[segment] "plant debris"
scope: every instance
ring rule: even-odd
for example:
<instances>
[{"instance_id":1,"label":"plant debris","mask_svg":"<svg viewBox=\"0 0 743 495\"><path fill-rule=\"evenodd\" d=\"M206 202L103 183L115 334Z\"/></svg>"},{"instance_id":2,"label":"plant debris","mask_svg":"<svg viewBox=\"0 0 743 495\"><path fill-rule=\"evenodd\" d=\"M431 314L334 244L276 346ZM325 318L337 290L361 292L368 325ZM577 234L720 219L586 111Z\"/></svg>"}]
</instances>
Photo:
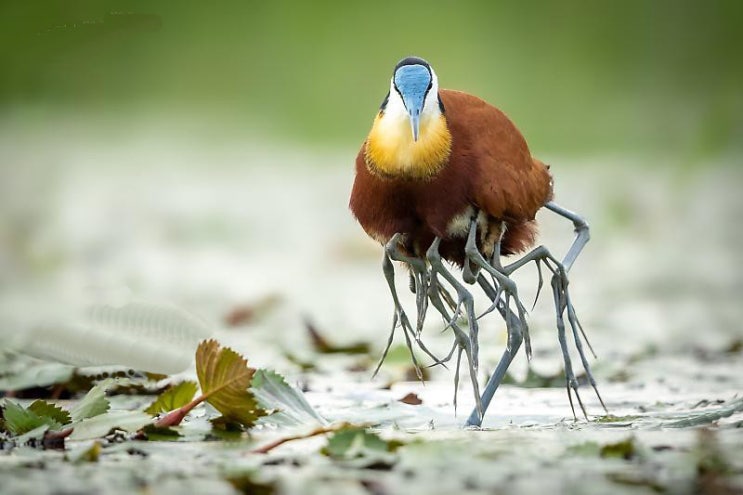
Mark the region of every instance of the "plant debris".
<instances>
[{"instance_id":1,"label":"plant debris","mask_svg":"<svg viewBox=\"0 0 743 495\"><path fill-rule=\"evenodd\" d=\"M422 399L420 399L420 397L415 393L411 392L397 400L400 402L411 405L419 405L423 403Z\"/></svg>"},{"instance_id":2,"label":"plant debris","mask_svg":"<svg viewBox=\"0 0 743 495\"><path fill-rule=\"evenodd\" d=\"M370 347L368 343L364 342L360 342L343 346L332 344L322 335L313 323L308 320L305 320L305 327L309 335L314 350L322 354L368 354L370 351Z\"/></svg>"}]
</instances>

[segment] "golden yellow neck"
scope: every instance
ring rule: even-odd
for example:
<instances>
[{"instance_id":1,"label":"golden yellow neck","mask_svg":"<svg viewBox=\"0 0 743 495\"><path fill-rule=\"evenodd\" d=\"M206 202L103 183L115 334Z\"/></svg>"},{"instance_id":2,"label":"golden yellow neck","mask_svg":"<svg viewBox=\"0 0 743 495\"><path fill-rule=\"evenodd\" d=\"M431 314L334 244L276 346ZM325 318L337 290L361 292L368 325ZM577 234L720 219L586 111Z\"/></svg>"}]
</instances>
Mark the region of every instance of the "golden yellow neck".
<instances>
[{"instance_id":1,"label":"golden yellow neck","mask_svg":"<svg viewBox=\"0 0 743 495\"><path fill-rule=\"evenodd\" d=\"M377 115L366 143L365 160L371 172L386 176L393 176L422 179L435 175L447 162L451 149L451 135L443 114L421 119L419 140L414 142L408 119L385 118L385 114L381 113Z\"/></svg>"}]
</instances>

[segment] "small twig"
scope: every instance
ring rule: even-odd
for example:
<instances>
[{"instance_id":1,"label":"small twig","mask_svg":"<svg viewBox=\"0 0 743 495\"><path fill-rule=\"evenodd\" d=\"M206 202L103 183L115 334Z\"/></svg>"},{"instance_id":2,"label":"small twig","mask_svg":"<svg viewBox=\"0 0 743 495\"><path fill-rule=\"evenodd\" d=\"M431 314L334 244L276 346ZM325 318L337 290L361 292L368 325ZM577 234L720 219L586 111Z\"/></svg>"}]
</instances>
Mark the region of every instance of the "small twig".
<instances>
[{"instance_id":1,"label":"small twig","mask_svg":"<svg viewBox=\"0 0 743 495\"><path fill-rule=\"evenodd\" d=\"M345 422L340 424L323 427L319 427L305 434L295 435L281 438L267 444L262 447L251 450L250 453L265 454L278 447L284 444L292 441L301 440L317 436L335 432L339 430L350 426L350 424Z\"/></svg>"}]
</instances>

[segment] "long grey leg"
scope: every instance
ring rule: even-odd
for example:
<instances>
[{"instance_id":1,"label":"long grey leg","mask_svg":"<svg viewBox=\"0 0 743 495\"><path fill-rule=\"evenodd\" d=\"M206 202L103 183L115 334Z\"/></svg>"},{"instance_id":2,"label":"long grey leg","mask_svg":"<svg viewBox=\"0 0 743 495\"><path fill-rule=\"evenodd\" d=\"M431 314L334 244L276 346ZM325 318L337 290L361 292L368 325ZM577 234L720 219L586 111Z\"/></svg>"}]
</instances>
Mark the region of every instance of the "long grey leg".
<instances>
[{"instance_id":1,"label":"long grey leg","mask_svg":"<svg viewBox=\"0 0 743 495\"><path fill-rule=\"evenodd\" d=\"M562 207L551 201L545 204L546 208L572 221L575 229L576 237L564 258L562 264L566 272L569 271L575 261L585 245L590 239L590 230L587 221L582 217L573 212Z\"/></svg>"},{"instance_id":2,"label":"long grey leg","mask_svg":"<svg viewBox=\"0 0 743 495\"><path fill-rule=\"evenodd\" d=\"M444 361L448 361L456 350L457 354L456 366L454 378L454 406L456 412L457 404L457 398L462 351L466 353L468 357L471 355L471 343L468 335L459 326L456 315L450 315L444 304L443 295L448 293L439 284L437 277L437 273L433 271L431 279L431 287L429 296L434 307L441 315L443 319L447 324L447 328L451 328L455 337L454 345L451 351ZM481 417L483 413L482 405L480 401L479 388L476 375L472 375L472 368L470 368L470 377L473 381L476 404L475 411ZM451 310L456 312L456 304L453 304L454 308Z\"/></svg>"},{"instance_id":3,"label":"long grey leg","mask_svg":"<svg viewBox=\"0 0 743 495\"><path fill-rule=\"evenodd\" d=\"M487 280L481 272L476 280L507 322L508 339L506 348L496 368L487 383L483 392L481 400L482 413L475 407L469 417L466 424L470 426L480 426L484 415L498 387L502 381L523 340L523 335L520 318L511 310L500 294Z\"/></svg>"},{"instance_id":4,"label":"long grey leg","mask_svg":"<svg viewBox=\"0 0 743 495\"><path fill-rule=\"evenodd\" d=\"M587 416L579 395L566 342L563 316L567 310L568 319L579 356L587 377L605 411L606 407L600 395L587 358L583 346L580 334L588 345L591 352L595 354L578 319L569 294L567 272L590 238L589 228L587 222L583 218L553 202L548 202L545 207L572 221L576 232L576 237L562 262L558 261L545 246L539 246L515 262L506 266L503 270L509 275L526 264L532 261L536 262L539 270L541 262L553 273L552 284L554 301L556 313L559 339L564 362L569 395L571 407L575 416L572 400L571 389L575 393L585 417ZM542 280L540 268L540 280L537 294L541 288Z\"/></svg>"},{"instance_id":5,"label":"long grey leg","mask_svg":"<svg viewBox=\"0 0 743 495\"><path fill-rule=\"evenodd\" d=\"M476 238L477 223L474 219L471 224L465 248L467 263L471 262L481 269L487 272L497 281L497 285L505 295L505 302L506 306L510 306L510 301L512 297L518 312L518 317L521 329L519 329L527 343L527 355L531 357L531 348L528 333L528 326L526 320L526 311L518 296L517 286L513 280L509 278L507 274L502 272L502 268L496 268L484 258L477 247ZM509 334L510 336L511 331L508 327L512 326L514 321L504 316ZM492 299L494 304L500 299L495 297ZM476 340L472 346L477 349Z\"/></svg>"},{"instance_id":6,"label":"long grey leg","mask_svg":"<svg viewBox=\"0 0 743 495\"><path fill-rule=\"evenodd\" d=\"M467 357L470 376L477 405L476 409L482 414L481 402L477 377L477 351L473 341L473 335L476 341L478 323L474 308L474 299L472 295L445 266L439 252L439 247L441 239L436 237L427 252L426 256L431 268L431 277L429 295L434 306L453 330L460 350L458 360L456 376L458 377L459 367L459 362L461 358L461 351L464 351ZM454 313L451 317L442 302L438 275L442 276L456 291L458 299ZM458 314L460 306L464 306L467 317L469 329L469 336L465 335L457 325Z\"/></svg>"}]
</instances>

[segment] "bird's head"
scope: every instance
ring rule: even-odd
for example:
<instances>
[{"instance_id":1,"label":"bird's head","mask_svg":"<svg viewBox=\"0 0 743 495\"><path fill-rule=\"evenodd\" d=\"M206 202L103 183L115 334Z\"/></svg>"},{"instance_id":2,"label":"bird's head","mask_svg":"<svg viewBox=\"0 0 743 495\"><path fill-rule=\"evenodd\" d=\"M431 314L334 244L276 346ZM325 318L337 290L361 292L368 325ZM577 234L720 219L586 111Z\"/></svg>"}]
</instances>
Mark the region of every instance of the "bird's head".
<instances>
[{"instance_id":1,"label":"bird's head","mask_svg":"<svg viewBox=\"0 0 743 495\"><path fill-rule=\"evenodd\" d=\"M386 112L406 113L410 123L413 140L418 141L420 135L421 119L425 117L438 117L441 113L441 107L438 96L438 82L437 77L433 69L424 59L416 57L408 57L403 59L396 65L391 79L389 96L384 102L382 110Z\"/></svg>"},{"instance_id":2,"label":"bird's head","mask_svg":"<svg viewBox=\"0 0 743 495\"><path fill-rule=\"evenodd\" d=\"M429 64L423 59L416 57L409 57L402 60L396 65L391 79L389 92L381 106L365 144L365 158L367 165L372 172L387 176L402 176L414 178L425 178L437 173L445 164L451 150L452 137L444 113L444 108L439 95L437 76Z\"/></svg>"}]
</instances>

